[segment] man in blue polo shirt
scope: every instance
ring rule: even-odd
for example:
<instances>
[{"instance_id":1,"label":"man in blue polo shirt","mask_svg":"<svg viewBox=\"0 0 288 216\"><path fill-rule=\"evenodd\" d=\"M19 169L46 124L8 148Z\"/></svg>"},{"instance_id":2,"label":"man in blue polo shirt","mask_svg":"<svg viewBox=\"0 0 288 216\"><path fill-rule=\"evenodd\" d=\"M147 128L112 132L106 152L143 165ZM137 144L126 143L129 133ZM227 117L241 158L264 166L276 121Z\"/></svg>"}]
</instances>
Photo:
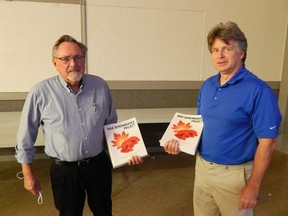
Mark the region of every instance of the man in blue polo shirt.
<instances>
[{"instance_id":1,"label":"man in blue polo shirt","mask_svg":"<svg viewBox=\"0 0 288 216\"><path fill-rule=\"evenodd\" d=\"M272 154L275 147L281 119L276 97L268 85L246 69L245 64L247 52L247 39L236 23L229 22L219 24L212 29L207 36L208 46L214 65L220 73L207 79L202 86L198 98L198 113L203 116L204 128L196 159L194 191L194 216L214 216L218 215L227 216L253 215L252 208L256 205L261 183L271 160ZM178 154L180 150L176 140L170 140L164 146L165 151L170 154Z\"/></svg>"}]
</instances>

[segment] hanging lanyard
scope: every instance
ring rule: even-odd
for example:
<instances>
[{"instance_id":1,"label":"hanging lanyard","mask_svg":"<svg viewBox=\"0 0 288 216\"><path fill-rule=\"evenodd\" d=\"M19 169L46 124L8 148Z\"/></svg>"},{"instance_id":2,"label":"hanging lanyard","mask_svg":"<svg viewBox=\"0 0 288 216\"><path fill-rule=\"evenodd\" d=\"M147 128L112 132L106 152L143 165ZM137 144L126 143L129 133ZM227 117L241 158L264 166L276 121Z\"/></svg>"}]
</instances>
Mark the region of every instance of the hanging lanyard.
<instances>
[{"instance_id":1,"label":"hanging lanyard","mask_svg":"<svg viewBox=\"0 0 288 216\"><path fill-rule=\"evenodd\" d=\"M38 197L37 202L38 204L42 204L43 203L43 199L42 192L40 191L38 191ZM21 171L17 173L16 176L17 178L21 180L24 179L23 172Z\"/></svg>"}]
</instances>

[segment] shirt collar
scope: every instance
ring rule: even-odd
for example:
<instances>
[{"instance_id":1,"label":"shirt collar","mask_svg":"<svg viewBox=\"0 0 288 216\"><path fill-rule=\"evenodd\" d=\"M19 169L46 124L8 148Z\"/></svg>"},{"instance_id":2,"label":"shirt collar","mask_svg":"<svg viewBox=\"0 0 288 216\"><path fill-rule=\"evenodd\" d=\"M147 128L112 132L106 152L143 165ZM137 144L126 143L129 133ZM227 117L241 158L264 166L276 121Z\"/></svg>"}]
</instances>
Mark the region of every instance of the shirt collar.
<instances>
[{"instance_id":1,"label":"shirt collar","mask_svg":"<svg viewBox=\"0 0 288 216\"><path fill-rule=\"evenodd\" d=\"M224 87L230 85L232 85L236 83L245 77L248 72L248 71L245 66L244 64L231 78L230 80L221 87ZM220 75L220 71L216 76L217 83L219 86Z\"/></svg>"},{"instance_id":2,"label":"shirt collar","mask_svg":"<svg viewBox=\"0 0 288 216\"><path fill-rule=\"evenodd\" d=\"M74 93L73 92L69 84L65 82L65 80L59 75L58 74L58 78L60 82L60 83L65 90L70 93ZM86 77L84 73L83 76L80 82L81 83L80 87L80 91L82 89L86 81Z\"/></svg>"}]
</instances>

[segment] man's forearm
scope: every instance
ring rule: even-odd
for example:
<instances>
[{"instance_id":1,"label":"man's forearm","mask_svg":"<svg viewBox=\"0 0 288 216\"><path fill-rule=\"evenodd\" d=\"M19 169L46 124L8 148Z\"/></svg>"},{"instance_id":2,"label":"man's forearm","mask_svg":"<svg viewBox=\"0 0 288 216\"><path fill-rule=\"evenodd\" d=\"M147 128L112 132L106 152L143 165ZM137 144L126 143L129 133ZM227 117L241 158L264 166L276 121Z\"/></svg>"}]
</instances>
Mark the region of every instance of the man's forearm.
<instances>
[{"instance_id":1,"label":"man's forearm","mask_svg":"<svg viewBox=\"0 0 288 216\"><path fill-rule=\"evenodd\" d=\"M33 173L33 171L32 164L22 164L22 170L24 177L27 176L35 175Z\"/></svg>"},{"instance_id":2,"label":"man's forearm","mask_svg":"<svg viewBox=\"0 0 288 216\"><path fill-rule=\"evenodd\" d=\"M259 145L258 145L254 159L254 163L252 172L247 184L243 189L239 200L238 208L241 209L251 208L255 207L256 203L257 203L257 199L262 181L271 161L273 152L276 144L276 140L274 139L259 139Z\"/></svg>"},{"instance_id":3,"label":"man's forearm","mask_svg":"<svg viewBox=\"0 0 288 216\"><path fill-rule=\"evenodd\" d=\"M259 144L257 148L254 160L254 164L252 173L250 178L247 185L253 188L259 192L260 186L267 170L271 161L273 152L275 148L276 143L276 139L270 138L266 138L264 139L259 139Z\"/></svg>"}]
</instances>

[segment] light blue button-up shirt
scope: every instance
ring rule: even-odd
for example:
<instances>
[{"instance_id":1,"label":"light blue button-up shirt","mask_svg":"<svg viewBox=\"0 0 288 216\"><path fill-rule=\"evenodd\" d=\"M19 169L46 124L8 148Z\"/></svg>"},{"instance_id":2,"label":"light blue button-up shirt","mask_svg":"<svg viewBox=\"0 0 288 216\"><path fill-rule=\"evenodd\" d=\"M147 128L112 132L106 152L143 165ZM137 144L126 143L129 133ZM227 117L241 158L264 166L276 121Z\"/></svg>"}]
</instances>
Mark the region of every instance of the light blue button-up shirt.
<instances>
[{"instance_id":1,"label":"light blue button-up shirt","mask_svg":"<svg viewBox=\"0 0 288 216\"><path fill-rule=\"evenodd\" d=\"M41 125L45 144L45 153L49 156L65 161L75 161L95 156L103 151L105 139L104 138L103 125L114 123L117 121L117 115L112 100L109 88L106 82L101 77L85 74L82 80L82 84L77 94L73 93L68 85L60 76L56 76L41 82L33 86L27 97L23 108L17 137L16 158L19 163L32 163L35 153L34 144L36 140L39 126Z\"/></svg>"}]
</instances>

